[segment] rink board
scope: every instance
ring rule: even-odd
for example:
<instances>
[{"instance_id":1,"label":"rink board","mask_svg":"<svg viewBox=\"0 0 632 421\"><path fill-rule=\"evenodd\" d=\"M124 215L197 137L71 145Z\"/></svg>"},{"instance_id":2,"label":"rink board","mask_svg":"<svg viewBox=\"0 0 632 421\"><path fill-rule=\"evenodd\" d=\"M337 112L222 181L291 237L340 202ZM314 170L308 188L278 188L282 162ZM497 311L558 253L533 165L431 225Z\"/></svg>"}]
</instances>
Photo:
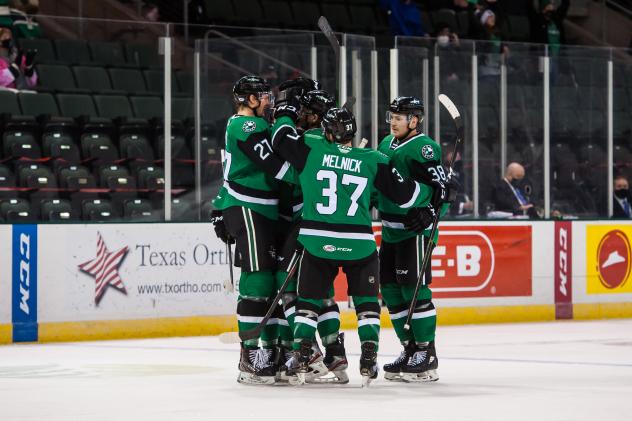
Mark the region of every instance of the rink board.
<instances>
[{"instance_id":1,"label":"rink board","mask_svg":"<svg viewBox=\"0 0 632 421\"><path fill-rule=\"evenodd\" d=\"M0 225L0 343L66 341L171 336L211 335L235 329L236 294L228 290L228 262L225 245L214 237L211 225L193 223L159 224ZM632 223L614 223L610 221L539 222L519 221L442 222L440 240L431 260L433 275L432 286L439 324L496 323L616 317L632 317L631 247ZM348 309L343 276L336 283L337 298L343 310L341 322L344 329L356 326L354 310ZM382 326L390 326L388 314L383 310ZM373 227L379 244L381 236L379 224ZM239 270L235 269L235 279L239 278Z\"/></svg>"}]
</instances>

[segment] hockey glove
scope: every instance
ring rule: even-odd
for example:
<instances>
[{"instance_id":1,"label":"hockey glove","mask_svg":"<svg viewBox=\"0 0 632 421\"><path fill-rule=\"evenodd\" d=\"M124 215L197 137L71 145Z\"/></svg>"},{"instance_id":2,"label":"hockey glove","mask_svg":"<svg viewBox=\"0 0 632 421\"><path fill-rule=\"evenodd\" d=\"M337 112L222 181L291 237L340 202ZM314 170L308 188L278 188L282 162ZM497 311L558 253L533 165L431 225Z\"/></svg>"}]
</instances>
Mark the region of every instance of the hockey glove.
<instances>
[{"instance_id":1,"label":"hockey glove","mask_svg":"<svg viewBox=\"0 0 632 421\"><path fill-rule=\"evenodd\" d=\"M407 214L404 223L406 229L420 234L424 232L424 230L429 229L434 220L436 216L436 212L433 206L429 205L430 206L424 207L412 208Z\"/></svg>"},{"instance_id":2,"label":"hockey glove","mask_svg":"<svg viewBox=\"0 0 632 421\"><path fill-rule=\"evenodd\" d=\"M285 116L291 118L295 123L298 119L298 115L300 108L300 104L297 99L295 104L291 104L292 100L283 105L275 107L274 118L278 119Z\"/></svg>"},{"instance_id":3,"label":"hockey glove","mask_svg":"<svg viewBox=\"0 0 632 421\"><path fill-rule=\"evenodd\" d=\"M211 214L211 223L213 224L215 233L218 238L223 242L227 244L231 244L234 243L234 239L228 232L224 222L222 212L219 210L213 210Z\"/></svg>"}]
</instances>

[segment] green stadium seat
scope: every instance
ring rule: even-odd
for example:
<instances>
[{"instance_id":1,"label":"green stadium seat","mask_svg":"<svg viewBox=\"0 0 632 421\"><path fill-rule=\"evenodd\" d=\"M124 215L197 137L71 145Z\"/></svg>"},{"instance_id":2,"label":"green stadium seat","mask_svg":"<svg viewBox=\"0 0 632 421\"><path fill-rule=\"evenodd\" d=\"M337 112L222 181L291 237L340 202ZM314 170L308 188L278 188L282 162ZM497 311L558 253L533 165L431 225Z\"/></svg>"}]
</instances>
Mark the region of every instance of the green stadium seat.
<instances>
[{"instance_id":1,"label":"green stadium seat","mask_svg":"<svg viewBox=\"0 0 632 421\"><path fill-rule=\"evenodd\" d=\"M131 103L134 114L136 117L149 120L153 118L164 118L164 106L162 101L159 97L153 96L131 96L129 99Z\"/></svg>"},{"instance_id":2,"label":"green stadium seat","mask_svg":"<svg viewBox=\"0 0 632 421\"><path fill-rule=\"evenodd\" d=\"M120 117L133 117L133 115L128 98L126 96L118 95L95 95L94 100L97 106L98 113L100 117L114 119Z\"/></svg>"},{"instance_id":3,"label":"green stadium seat","mask_svg":"<svg viewBox=\"0 0 632 421\"><path fill-rule=\"evenodd\" d=\"M77 84L80 89L85 89L91 91L92 93L125 94L125 92L121 90L114 90L112 87L109 76L106 70L101 67L79 66L74 66L73 71Z\"/></svg>"},{"instance_id":4,"label":"green stadium seat","mask_svg":"<svg viewBox=\"0 0 632 421\"><path fill-rule=\"evenodd\" d=\"M89 93L89 90L77 88L72 72L68 66L64 65L41 64L36 66L40 85L39 90L73 93Z\"/></svg>"},{"instance_id":5,"label":"green stadium seat","mask_svg":"<svg viewBox=\"0 0 632 421\"><path fill-rule=\"evenodd\" d=\"M157 221L158 217L157 213L153 209L150 201L146 199L133 199L131 200L127 200L124 202L123 213L123 218L130 220L136 220Z\"/></svg>"},{"instance_id":6,"label":"green stadium seat","mask_svg":"<svg viewBox=\"0 0 632 421\"><path fill-rule=\"evenodd\" d=\"M113 208L112 204L109 200L101 199L89 199L83 201L82 206L82 219L85 220L96 221L100 221L116 219L116 215Z\"/></svg>"},{"instance_id":7,"label":"green stadium seat","mask_svg":"<svg viewBox=\"0 0 632 421\"><path fill-rule=\"evenodd\" d=\"M104 66L113 67L124 67L128 64L126 60L124 50L121 44L110 42L89 42L88 47L90 51L93 63Z\"/></svg>"},{"instance_id":8,"label":"green stadium seat","mask_svg":"<svg viewBox=\"0 0 632 421\"><path fill-rule=\"evenodd\" d=\"M11 222L25 222L35 220L31 213L30 204L28 200L24 199L13 198L0 201L0 220L10 223Z\"/></svg>"},{"instance_id":9,"label":"green stadium seat","mask_svg":"<svg viewBox=\"0 0 632 421\"><path fill-rule=\"evenodd\" d=\"M194 115L194 106L193 99L189 98L173 98L172 103L172 118L183 121L188 119L192 119Z\"/></svg>"},{"instance_id":10,"label":"green stadium seat","mask_svg":"<svg viewBox=\"0 0 632 421\"><path fill-rule=\"evenodd\" d=\"M56 222L76 220L79 216L73 210L70 201L63 199L43 199L40 203L40 211L41 219L45 221L54 221Z\"/></svg>"},{"instance_id":11,"label":"green stadium seat","mask_svg":"<svg viewBox=\"0 0 632 421\"><path fill-rule=\"evenodd\" d=\"M160 56L158 54L158 45L143 45L127 44L125 45L127 60L128 64L132 64L138 67L144 68L155 67L161 67L162 63Z\"/></svg>"},{"instance_id":12,"label":"green stadium seat","mask_svg":"<svg viewBox=\"0 0 632 421\"><path fill-rule=\"evenodd\" d=\"M18 44L23 51L32 50L37 50L37 56L36 58L38 63L43 63L52 64L59 63L52 43L50 40L42 38L34 39L27 39L23 38L17 40Z\"/></svg>"},{"instance_id":13,"label":"green stadium seat","mask_svg":"<svg viewBox=\"0 0 632 421\"><path fill-rule=\"evenodd\" d=\"M78 65L91 63L90 52L86 41L73 39L73 40L54 40L58 60L69 65Z\"/></svg>"},{"instance_id":14,"label":"green stadium seat","mask_svg":"<svg viewBox=\"0 0 632 421\"><path fill-rule=\"evenodd\" d=\"M146 166L138 169L136 177L138 181L138 188L142 189L155 190L164 188L164 169L153 166Z\"/></svg>"},{"instance_id":15,"label":"green stadium seat","mask_svg":"<svg viewBox=\"0 0 632 421\"><path fill-rule=\"evenodd\" d=\"M128 93L146 93L147 91L144 78L139 70L135 69L131 69L111 68L109 72L112 85L115 89L124 91Z\"/></svg>"},{"instance_id":16,"label":"green stadium seat","mask_svg":"<svg viewBox=\"0 0 632 421\"><path fill-rule=\"evenodd\" d=\"M56 96L58 101L61 113L64 116L75 118L84 116L91 117L99 117L91 96L79 94L57 94Z\"/></svg>"}]
</instances>

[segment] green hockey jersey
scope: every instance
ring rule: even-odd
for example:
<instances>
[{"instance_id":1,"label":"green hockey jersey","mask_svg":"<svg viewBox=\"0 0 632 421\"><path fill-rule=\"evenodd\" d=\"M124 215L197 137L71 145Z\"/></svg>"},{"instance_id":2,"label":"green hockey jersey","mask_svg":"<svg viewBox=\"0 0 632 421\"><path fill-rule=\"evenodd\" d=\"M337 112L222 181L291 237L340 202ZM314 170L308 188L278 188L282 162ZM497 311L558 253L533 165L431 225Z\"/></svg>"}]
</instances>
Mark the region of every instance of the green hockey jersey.
<instances>
[{"instance_id":1,"label":"green hockey jersey","mask_svg":"<svg viewBox=\"0 0 632 421\"><path fill-rule=\"evenodd\" d=\"M296 182L297 178L294 170L290 168L289 163L282 160L272 152L270 140L270 126L263 118L253 116L233 115L228 122L225 137L225 147L222 158L224 183L213 203L216 208L223 209L233 206L243 206L272 219L278 219L279 190L278 180Z\"/></svg>"},{"instance_id":2,"label":"green hockey jersey","mask_svg":"<svg viewBox=\"0 0 632 421\"><path fill-rule=\"evenodd\" d=\"M390 157L392 165L404 176L419 181L425 196L433 196L434 187L421 183L422 179L430 177L435 181L446 182L447 175L441 163L441 147L429 137L423 134L419 134L403 142L398 141L393 135L386 136L378 146L379 151ZM378 194L378 207L382 221L382 240L389 242L398 242L414 237L419 234L404 228L404 217L407 212L383 194ZM449 205L445 204L442 209L442 214L446 211ZM424 232L427 237L430 233L429 229Z\"/></svg>"},{"instance_id":3,"label":"green hockey jersey","mask_svg":"<svg viewBox=\"0 0 632 421\"><path fill-rule=\"evenodd\" d=\"M328 142L322 133L312 132L297 136L292 119L282 116L273 126L273 149L296 168L303 193L303 211L299 239L308 252L318 257L337 260L355 260L364 258L377 250L372 228L370 209L371 194L374 188L405 209L427 203L431 196L422 196L420 184L410 179L402 177L390 164L387 156L377 151L350 147Z\"/></svg>"}]
</instances>

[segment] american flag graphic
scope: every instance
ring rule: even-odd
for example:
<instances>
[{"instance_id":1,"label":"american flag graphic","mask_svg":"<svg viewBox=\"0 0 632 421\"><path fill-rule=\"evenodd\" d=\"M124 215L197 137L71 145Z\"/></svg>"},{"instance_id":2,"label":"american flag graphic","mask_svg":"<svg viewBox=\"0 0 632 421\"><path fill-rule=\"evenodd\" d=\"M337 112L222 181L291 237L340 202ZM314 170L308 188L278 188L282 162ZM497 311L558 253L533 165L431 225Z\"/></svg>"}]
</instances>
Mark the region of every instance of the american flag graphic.
<instances>
[{"instance_id":1,"label":"american flag graphic","mask_svg":"<svg viewBox=\"0 0 632 421\"><path fill-rule=\"evenodd\" d=\"M126 295L126 290L122 280L118 272L118 268L129 250L127 246L111 253L107 248L99 231L98 233L96 258L81 264L78 266L81 271L95 278L96 285L95 290L95 304L98 305L102 298L108 286L112 286Z\"/></svg>"}]
</instances>

